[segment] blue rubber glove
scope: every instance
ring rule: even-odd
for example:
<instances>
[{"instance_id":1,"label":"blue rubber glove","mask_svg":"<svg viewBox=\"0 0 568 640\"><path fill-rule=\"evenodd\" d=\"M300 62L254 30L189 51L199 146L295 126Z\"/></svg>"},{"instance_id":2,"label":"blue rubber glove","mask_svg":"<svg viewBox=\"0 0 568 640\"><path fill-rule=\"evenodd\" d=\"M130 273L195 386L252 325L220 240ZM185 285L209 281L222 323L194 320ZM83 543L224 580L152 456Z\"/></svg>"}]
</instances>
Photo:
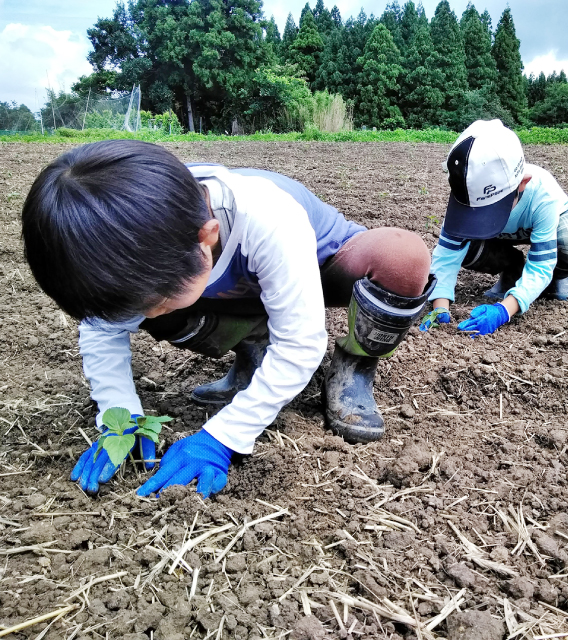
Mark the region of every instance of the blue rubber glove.
<instances>
[{"instance_id":1,"label":"blue rubber glove","mask_svg":"<svg viewBox=\"0 0 568 640\"><path fill-rule=\"evenodd\" d=\"M89 449L82 454L71 473L70 479L73 481L79 480L80 485L83 490L90 494L96 494L99 489L99 484L104 484L109 482L118 469L118 466L113 465L105 449L102 448L95 462L94 458L98 445L96 441ZM131 451L135 458L147 460L154 460L156 455L154 442L144 437L138 437ZM152 462L146 462L144 467L148 470L153 469L156 463ZM124 431L126 433L132 433L138 428L135 426ZM132 418L141 417L133 414ZM112 437L116 434L112 434L108 437Z\"/></svg>"},{"instance_id":2,"label":"blue rubber glove","mask_svg":"<svg viewBox=\"0 0 568 640\"><path fill-rule=\"evenodd\" d=\"M195 434L175 442L168 450L162 458L158 472L137 490L137 495L142 496L147 496L155 492L159 492L171 485L187 485L197 477L197 491L205 498L222 490L226 485L228 471L233 451L224 445L206 431L202 429Z\"/></svg>"},{"instance_id":3,"label":"blue rubber glove","mask_svg":"<svg viewBox=\"0 0 568 640\"><path fill-rule=\"evenodd\" d=\"M493 333L496 329L510 320L509 312L500 302L492 305L481 305L475 308L471 311L470 318L462 322L458 325L458 329L462 331L478 331L470 337L474 338L479 335L485 335Z\"/></svg>"},{"instance_id":4,"label":"blue rubber glove","mask_svg":"<svg viewBox=\"0 0 568 640\"><path fill-rule=\"evenodd\" d=\"M451 322L449 310L443 307L439 307L434 309L423 318L419 326L419 330L426 333L431 328L437 328L441 324L446 324Z\"/></svg>"}]
</instances>

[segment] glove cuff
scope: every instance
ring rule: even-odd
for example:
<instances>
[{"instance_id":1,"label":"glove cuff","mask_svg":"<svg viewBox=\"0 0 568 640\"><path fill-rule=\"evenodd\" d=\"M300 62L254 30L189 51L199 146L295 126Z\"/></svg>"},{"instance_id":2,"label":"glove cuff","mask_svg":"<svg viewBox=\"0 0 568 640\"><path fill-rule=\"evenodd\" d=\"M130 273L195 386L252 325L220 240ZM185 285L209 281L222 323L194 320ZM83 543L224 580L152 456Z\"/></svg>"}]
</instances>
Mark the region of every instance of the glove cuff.
<instances>
[{"instance_id":1,"label":"glove cuff","mask_svg":"<svg viewBox=\"0 0 568 640\"><path fill-rule=\"evenodd\" d=\"M503 304L499 303L495 303L494 307L498 307L500 308L501 318L503 324L510 321L510 315L507 309Z\"/></svg>"}]
</instances>

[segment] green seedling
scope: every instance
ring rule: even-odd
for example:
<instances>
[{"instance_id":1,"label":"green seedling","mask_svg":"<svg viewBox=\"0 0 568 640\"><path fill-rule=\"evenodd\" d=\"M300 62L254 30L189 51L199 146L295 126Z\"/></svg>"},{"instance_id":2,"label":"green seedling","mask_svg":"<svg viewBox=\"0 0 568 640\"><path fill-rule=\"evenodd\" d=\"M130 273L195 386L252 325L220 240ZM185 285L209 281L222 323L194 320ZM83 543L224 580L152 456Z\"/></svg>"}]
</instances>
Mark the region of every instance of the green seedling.
<instances>
[{"instance_id":1,"label":"green seedling","mask_svg":"<svg viewBox=\"0 0 568 640\"><path fill-rule=\"evenodd\" d=\"M439 220L436 216L431 214L426 217L426 228L433 227L436 225L440 224Z\"/></svg>"},{"instance_id":2,"label":"green seedling","mask_svg":"<svg viewBox=\"0 0 568 640\"><path fill-rule=\"evenodd\" d=\"M104 412L102 422L108 431L99 437L97 449L94 457L95 461L103 448L106 450L113 465L119 466L128 454L132 458L131 452L136 440L136 436L143 436L158 444L158 437L161 431L163 423L171 421L169 416L140 416L133 419L127 408L113 407ZM125 434L127 430L131 431Z\"/></svg>"}]
</instances>

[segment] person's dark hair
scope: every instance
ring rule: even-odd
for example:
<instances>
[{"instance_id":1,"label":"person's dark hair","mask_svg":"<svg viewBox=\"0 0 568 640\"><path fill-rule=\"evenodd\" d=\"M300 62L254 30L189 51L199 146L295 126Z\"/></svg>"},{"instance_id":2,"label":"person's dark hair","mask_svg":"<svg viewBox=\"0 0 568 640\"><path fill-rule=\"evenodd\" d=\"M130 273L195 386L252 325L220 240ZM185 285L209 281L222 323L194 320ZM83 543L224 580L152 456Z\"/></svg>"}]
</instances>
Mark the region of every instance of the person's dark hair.
<instances>
[{"instance_id":1,"label":"person's dark hair","mask_svg":"<svg viewBox=\"0 0 568 640\"><path fill-rule=\"evenodd\" d=\"M26 258L39 285L65 312L78 319L97 317L109 320L121 320L143 312L167 298L180 294L188 281L204 272L204 262L198 240L198 231L210 217L201 187L188 170L173 154L158 145L132 140L116 140L93 143L69 151L44 168L33 184L23 207L22 222Z\"/></svg>"}]
</instances>

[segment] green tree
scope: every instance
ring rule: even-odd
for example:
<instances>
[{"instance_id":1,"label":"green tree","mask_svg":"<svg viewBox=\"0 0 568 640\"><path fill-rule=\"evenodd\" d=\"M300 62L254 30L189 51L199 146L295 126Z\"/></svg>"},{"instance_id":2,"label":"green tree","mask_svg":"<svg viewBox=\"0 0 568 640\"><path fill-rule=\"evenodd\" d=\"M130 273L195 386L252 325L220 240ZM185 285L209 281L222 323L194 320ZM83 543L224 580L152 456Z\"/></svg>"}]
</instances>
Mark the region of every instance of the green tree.
<instances>
[{"instance_id":1,"label":"green tree","mask_svg":"<svg viewBox=\"0 0 568 640\"><path fill-rule=\"evenodd\" d=\"M281 66L277 65L273 67L263 67L258 69L253 80L249 105L245 112L245 123L253 130L270 130L277 133L292 130L301 131L312 120L313 112L313 96L305 80L300 78L295 75L294 67L289 65Z\"/></svg>"},{"instance_id":2,"label":"green tree","mask_svg":"<svg viewBox=\"0 0 568 640\"><path fill-rule=\"evenodd\" d=\"M344 29L334 29L327 41L321 59L321 63L317 73L315 87L319 90L327 89L332 94L340 94L346 99L353 99L357 92L357 76L353 72L353 58L345 39Z\"/></svg>"},{"instance_id":3,"label":"green tree","mask_svg":"<svg viewBox=\"0 0 568 640\"><path fill-rule=\"evenodd\" d=\"M562 124L568 124L568 83L564 82L555 82L546 86L544 99L538 102L531 108L529 113L530 119L539 125L556 127Z\"/></svg>"},{"instance_id":4,"label":"green tree","mask_svg":"<svg viewBox=\"0 0 568 640\"><path fill-rule=\"evenodd\" d=\"M291 13L289 13L286 22L282 37L281 50L283 60L289 60L290 56L290 49L297 36L298 32L298 28Z\"/></svg>"},{"instance_id":5,"label":"green tree","mask_svg":"<svg viewBox=\"0 0 568 640\"><path fill-rule=\"evenodd\" d=\"M330 11L325 6L322 0L317 0L313 13L314 19L319 33L325 43L326 40L335 26Z\"/></svg>"},{"instance_id":6,"label":"green tree","mask_svg":"<svg viewBox=\"0 0 568 640\"><path fill-rule=\"evenodd\" d=\"M311 10L307 10L304 15L303 21L297 36L290 48L290 62L297 65L299 69L310 85L314 82L320 61L320 55L324 48L322 39L317 29Z\"/></svg>"},{"instance_id":7,"label":"green tree","mask_svg":"<svg viewBox=\"0 0 568 640\"><path fill-rule=\"evenodd\" d=\"M445 115L444 124L454 130L459 131L463 130L473 122L477 120L489 120L497 118L501 120L507 127L515 127L515 122L511 114L508 110L504 109L494 91L490 88L482 88L484 89L469 90L464 93L456 110L450 112Z\"/></svg>"},{"instance_id":8,"label":"green tree","mask_svg":"<svg viewBox=\"0 0 568 640\"><path fill-rule=\"evenodd\" d=\"M397 0L393 0L391 3L387 4L385 9L379 21L389 30L395 44L399 50L399 54L403 52L404 44L401 31L401 21L403 13Z\"/></svg>"},{"instance_id":9,"label":"green tree","mask_svg":"<svg viewBox=\"0 0 568 640\"><path fill-rule=\"evenodd\" d=\"M403 61L403 73L401 77L401 98L400 105L408 127L419 128L440 124L440 111L445 99L444 75L437 66L437 57L434 50L428 24L419 20L418 27L408 41L406 55Z\"/></svg>"},{"instance_id":10,"label":"green tree","mask_svg":"<svg viewBox=\"0 0 568 640\"><path fill-rule=\"evenodd\" d=\"M103 70L94 72L88 76L81 76L71 87L72 91L83 97L95 94L101 96L105 94L109 91L115 91L120 90L118 78L119 74L116 70Z\"/></svg>"},{"instance_id":11,"label":"green tree","mask_svg":"<svg viewBox=\"0 0 568 640\"><path fill-rule=\"evenodd\" d=\"M545 99L547 84L547 79L543 71L541 72L537 79L532 72L527 81L527 93L528 107L531 108L537 103Z\"/></svg>"},{"instance_id":12,"label":"green tree","mask_svg":"<svg viewBox=\"0 0 568 640\"><path fill-rule=\"evenodd\" d=\"M468 85L471 90L481 89L489 87L493 88L497 77L497 71L495 61L491 53L491 36L481 19L474 5L470 2L462 16L460 24L464 43L465 55L465 63L467 71Z\"/></svg>"},{"instance_id":13,"label":"green tree","mask_svg":"<svg viewBox=\"0 0 568 640\"><path fill-rule=\"evenodd\" d=\"M27 106L13 102L0 102L0 130L17 131L38 131L40 128L40 124L36 119L31 111Z\"/></svg>"},{"instance_id":14,"label":"green tree","mask_svg":"<svg viewBox=\"0 0 568 640\"><path fill-rule=\"evenodd\" d=\"M304 20L304 19L307 13L311 13L313 18L314 16L308 1L306 3L302 9L300 16L299 22L299 26L300 30L303 24Z\"/></svg>"},{"instance_id":15,"label":"green tree","mask_svg":"<svg viewBox=\"0 0 568 640\"><path fill-rule=\"evenodd\" d=\"M334 5L330 13L333 23L335 28L340 28L344 25L343 24L340 12L337 6L338 5Z\"/></svg>"},{"instance_id":16,"label":"green tree","mask_svg":"<svg viewBox=\"0 0 568 640\"><path fill-rule=\"evenodd\" d=\"M382 24L378 24L374 29L365 47L364 53L358 62L362 69L359 75L359 97L357 105L357 120L362 124L379 127L393 128L405 124L400 110L396 105L399 87L397 81L402 71L400 64L400 54L388 29Z\"/></svg>"},{"instance_id":17,"label":"green tree","mask_svg":"<svg viewBox=\"0 0 568 640\"><path fill-rule=\"evenodd\" d=\"M492 21L491 17L487 9L480 15L480 19L484 27L491 38L493 37L492 26Z\"/></svg>"},{"instance_id":18,"label":"green tree","mask_svg":"<svg viewBox=\"0 0 568 640\"><path fill-rule=\"evenodd\" d=\"M458 107L460 99L467 88L467 72L465 64L465 54L463 41L458 21L447 0L442 0L438 5L431 21L431 34L435 57L435 65L442 73L444 80L443 84L445 95L442 110L450 113Z\"/></svg>"},{"instance_id":19,"label":"green tree","mask_svg":"<svg viewBox=\"0 0 568 640\"><path fill-rule=\"evenodd\" d=\"M270 50L263 39L261 0L169 0L133 0L126 8L118 4L111 19L101 19L87 32L94 49L88 57L96 72L115 71L117 88L130 89L134 83L142 85L143 108L156 112L163 112L174 106L184 113L183 121L193 130L193 111L207 115L211 124L222 128L238 109L257 68L270 58Z\"/></svg>"},{"instance_id":20,"label":"green tree","mask_svg":"<svg viewBox=\"0 0 568 640\"><path fill-rule=\"evenodd\" d=\"M413 37L420 24L418 11L413 1L414 0L408 0L402 10L400 21L400 33L403 44L403 49L400 51L404 51Z\"/></svg>"},{"instance_id":21,"label":"green tree","mask_svg":"<svg viewBox=\"0 0 568 640\"><path fill-rule=\"evenodd\" d=\"M264 28L264 40L269 50L269 56L274 58L275 61L279 59L281 55L282 41L278 27L273 15L270 20L265 23Z\"/></svg>"},{"instance_id":22,"label":"green tree","mask_svg":"<svg viewBox=\"0 0 568 640\"><path fill-rule=\"evenodd\" d=\"M497 93L503 106L510 111L517 122L522 121L527 107L527 99L525 93L525 83L522 72L523 68L520 52L520 41L517 39L513 19L510 8L506 8L502 15L497 27L492 52L496 63L498 74Z\"/></svg>"}]
</instances>

